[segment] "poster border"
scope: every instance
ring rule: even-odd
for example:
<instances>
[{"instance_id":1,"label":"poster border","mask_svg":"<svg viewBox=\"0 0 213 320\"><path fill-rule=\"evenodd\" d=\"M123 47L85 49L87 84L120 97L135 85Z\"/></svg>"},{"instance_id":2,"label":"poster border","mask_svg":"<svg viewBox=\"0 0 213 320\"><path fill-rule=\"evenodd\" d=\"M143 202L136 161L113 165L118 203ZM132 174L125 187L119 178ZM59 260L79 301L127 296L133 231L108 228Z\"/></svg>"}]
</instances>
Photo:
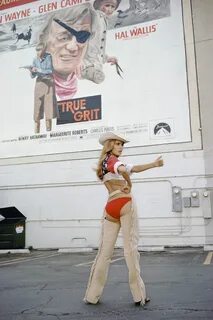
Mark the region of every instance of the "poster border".
<instances>
[{"instance_id":1,"label":"poster border","mask_svg":"<svg viewBox=\"0 0 213 320\"><path fill-rule=\"evenodd\" d=\"M182 19L183 27L183 36L185 52L187 89L189 105L189 121L191 137L191 140L187 142L180 142L170 143L154 144L146 146L139 146L127 147L124 156L133 156L141 154L150 154L172 152L176 152L198 150L203 150L200 118L200 110L198 86L196 63L195 44L192 15L191 0L181 0ZM0 158L0 166L17 164L21 164L45 162L67 161L81 159L91 159L99 157L99 151L101 148L97 149L85 151L67 152L60 153L29 156L19 156Z\"/></svg>"}]
</instances>

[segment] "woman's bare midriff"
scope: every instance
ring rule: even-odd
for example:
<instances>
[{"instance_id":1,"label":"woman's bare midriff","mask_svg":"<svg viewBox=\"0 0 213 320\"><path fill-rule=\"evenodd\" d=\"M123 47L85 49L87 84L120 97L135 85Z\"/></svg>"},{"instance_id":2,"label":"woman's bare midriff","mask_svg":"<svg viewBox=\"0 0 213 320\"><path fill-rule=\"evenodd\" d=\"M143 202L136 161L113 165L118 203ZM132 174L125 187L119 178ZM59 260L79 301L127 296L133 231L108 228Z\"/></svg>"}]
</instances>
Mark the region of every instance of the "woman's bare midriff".
<instances>
[{"instance_id":1,"label":"woman's bare midriff","mask_svg":"<svg viewBox=\"0 0 213 320\"><path fill-rule=\"evenodd\" d=\"M111 181L106 181L104 184L107 189L109 193L109 195L108 202L114 199L115 199L126 197L130 197L131 199L131 195L132 194L123 192L122 189L126 184L126 182L122 180L109 180ZM119 220L112 217L106 212L106 219L110 221L119 223ZM125 214L126 209L129 209L129 207L131 204L131 202L126 203L122 209L121 216L124 214ZM121 192L114 194L111 197L110 195L112 192L117 191L117 190Z\"/></svg>"}]
</instances>

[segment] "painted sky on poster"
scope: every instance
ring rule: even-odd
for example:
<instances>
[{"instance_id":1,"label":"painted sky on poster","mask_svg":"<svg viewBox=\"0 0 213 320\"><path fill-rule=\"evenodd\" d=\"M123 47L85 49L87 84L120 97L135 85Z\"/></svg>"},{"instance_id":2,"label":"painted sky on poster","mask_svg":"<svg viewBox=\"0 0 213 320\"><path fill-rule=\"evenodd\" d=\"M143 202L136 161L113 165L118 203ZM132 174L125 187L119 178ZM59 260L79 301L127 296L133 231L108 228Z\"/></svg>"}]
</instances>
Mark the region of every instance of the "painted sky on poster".
<instances>
[{"instance_id":1,"label":"painted sky on poster","mask_svg":"<svg viewBox=\"0 0 213 320\"><path fill-rule=\"evenodd\" d=\"M1 88L0 157L10 157L71 152L83 150L93 150L98 148L97 139L100 133L109 130L117 130L127 135L131 142L130 146L143 146L191 141L185 54L181 1L177 0L163 0L135 1L134 10L129 8L129 1L121 0L119 7L109 19L106 37L106 55L117 58L121 76L116 72L116 66L105 62L102 67L105 79L98 84L86 79L78 79L76 92L71 99L58 101L59 110L68 110L68 121L53 120L52 130L47 132L42 119L40 134L35 134L33 116L35 79L31 79L28 70L19 67L30 66L35 55L35 47L38 42L38 36L49 17L63 11L82 5L87 1L80 1L62 0L60 1L39 1L1 11L0 16L0 65L2 76L0 82ZM31 42L23 39L17 40L17 34L26 34L31 27ZM13 31L14 23L17 30Z\"/></svg>"}]
</instances>

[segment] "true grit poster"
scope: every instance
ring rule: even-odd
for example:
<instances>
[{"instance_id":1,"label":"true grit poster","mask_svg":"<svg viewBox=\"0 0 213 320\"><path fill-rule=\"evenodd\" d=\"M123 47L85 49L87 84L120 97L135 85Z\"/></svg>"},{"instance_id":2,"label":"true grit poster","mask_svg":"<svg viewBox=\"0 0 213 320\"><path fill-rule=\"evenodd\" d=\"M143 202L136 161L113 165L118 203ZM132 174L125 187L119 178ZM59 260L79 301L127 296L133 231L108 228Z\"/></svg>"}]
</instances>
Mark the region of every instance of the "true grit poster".
<instances>
[{"instance_id":1,"label":"true grit poster","mask_svg":"<svg viewBox=\"0 0 213 320\"><path fill-rule=\"evenodd\" d=\"M1 79L0 158L92 150L99 148L97 138L103 132L116 130L128 136L131 146L143 146L190 141L190 128L184 38L181 0L103 0L87 1L83 0L29 1L12 1L2 1L0 15L0 59Z\"/></svg>"}]
</instances>

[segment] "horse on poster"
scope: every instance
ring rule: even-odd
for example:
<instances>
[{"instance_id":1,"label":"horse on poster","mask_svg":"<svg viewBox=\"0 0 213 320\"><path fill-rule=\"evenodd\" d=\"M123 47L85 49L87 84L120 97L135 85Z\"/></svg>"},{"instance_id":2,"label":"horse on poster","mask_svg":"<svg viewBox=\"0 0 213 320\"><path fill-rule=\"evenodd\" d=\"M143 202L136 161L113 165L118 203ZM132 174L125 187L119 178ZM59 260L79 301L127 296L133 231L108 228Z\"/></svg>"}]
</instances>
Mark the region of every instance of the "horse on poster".
<instances>
[{"instance_id":1,"label":"horse on poster","mask_svg":"<svg viewBox=\"0 0 213 320\"><path fill-rule=\"evenodd\" d=\"M24 40L29 42L27 43L30 44L30 42L32 34L32 29L30 26L28 30L26 33L21 32L23 33L16 33L16 40L15 44L16 43L20 40Z\"/></svg>"}]
</instances>

